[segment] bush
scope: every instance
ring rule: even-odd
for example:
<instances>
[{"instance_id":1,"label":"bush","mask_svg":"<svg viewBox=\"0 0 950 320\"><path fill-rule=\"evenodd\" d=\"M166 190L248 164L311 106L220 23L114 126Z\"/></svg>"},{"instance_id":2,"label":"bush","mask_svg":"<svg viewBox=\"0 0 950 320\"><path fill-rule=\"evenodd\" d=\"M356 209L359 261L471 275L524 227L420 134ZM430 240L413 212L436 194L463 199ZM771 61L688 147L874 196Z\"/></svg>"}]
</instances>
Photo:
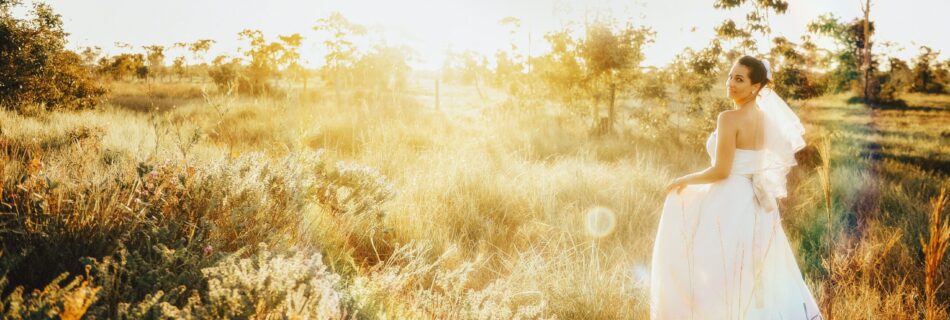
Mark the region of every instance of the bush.
<instances>
[{"instance_id":1,"label":"bush","mask_svg":"<svg viewBox=\"0 0 950 320\"><path fill-rule=\"evenodd\" d=\"M815 97L819 95L820 91L818 87L814 85L808 74L803 69L793 66L788 66L775 74L774 86L777 93L781 96L787 99L806 99Z\"/></svg>"},{"instance_id":2,"label":"bush","mask_svg":"<svg viewBox=\"0 0 950 320\"><path fill-rule=\"evenodd\" d=\"M299 251L289 256L273 254L262 243L257 254L247 258L240 258L241 252L228 256L212 267L201 269L209 289L201 294L194 290L181 308L174 303L184 290L177 290L167 294L163 291L153 292L137 303L121 303L118 307L118 319L157 319L174 318L178 319L229 318L246 319L250 318L331 319L343 319L341 300L343 296L340 291L340 277L330 272L322 262L320 254L305 255Z\"/></svg>"},{"instance_id":3,"label":"bush","mask_svg":"<svg viewBox=\"0 0 950 320\"><path fill-rule=\"evenodd\" d=\"M81 275L62 285L63 281L68 277L68 273L63 273L52 281L41 290L36 290L25 296L23 287L17 287L0 301L0 318L7 319L44 319L59 316L60 319L80 319L92 303L96 301L98 291L102 289L91 285L89 280L85 280ZM7 280L5 277L0 279L0 291L4 291Z\"/></svg>"},{"instance_id":4,"label":"bush","mask_svg":"<svg viewBox=\"0 0 950 320\"><path fill-rule=\"evenodd\" d=\"M226 56L219 56L214 61L211 68L208 71L209 76L220 91L227 92L242 92L241 87L244 86L247 91L247 81L242 81L241 72L241 64L235 59L228 61Z\"/></svg>"},{"instance_id":5,"label":"bush","mask_svg":"<svg viewBox=\"0 0 950 320\"><path fill-rule=\"evenodd\" d=\"M47 5L41 4L34 5L32 18L27 20L15 18L11 12L12 7L19 5L20 1L0 1L0 107L21 112L35 108L46 110L68 110L92 108L98 104L105 91L91 76L91 72L83 64L83 60L78 54L65 49L66 35L59 15L55 14Z\"/></svg>"},{"instance_id":6,"label":"bush","mask_svg":"<svg viewBox=\"0 0 950 320\"><path fill-rule=\"evenodd\" d=\"M247 153L225 161L182 163L166 161L103 160L121 157L99 147L105 130L80 125L73 128L44 127L41 133L0 134L0 172L4 181L0 188L0 248L0 257L0 276L8 276L10 287L23 287L26 292L45 286L61 273L80 274L85 270L96 280L91 283L98 287L97 300L89 304L88 314L100 318L137 317L139 310L155 316L156 312L137 307L144 302L153 301L163 308L188 309L192 297L199 295L202 302L210 303L211 280L222 277L204 271L238 250L248 255L256 254L257 243L265 243L273 250L285 250L289 244L299 240L306 207L317 206L336 216L365 217L360 230L381 229L383 211L381 205L395 194L392 185L374 169L347 163L327 163L321 152L301 152L274 160L260 153ZM370 252L368 239L355 234L347 245L357 248L356 252ZM216 304L214 314L239 314ZM243 285L224 281L221 286Z\"/></svg>"}]
</instances>

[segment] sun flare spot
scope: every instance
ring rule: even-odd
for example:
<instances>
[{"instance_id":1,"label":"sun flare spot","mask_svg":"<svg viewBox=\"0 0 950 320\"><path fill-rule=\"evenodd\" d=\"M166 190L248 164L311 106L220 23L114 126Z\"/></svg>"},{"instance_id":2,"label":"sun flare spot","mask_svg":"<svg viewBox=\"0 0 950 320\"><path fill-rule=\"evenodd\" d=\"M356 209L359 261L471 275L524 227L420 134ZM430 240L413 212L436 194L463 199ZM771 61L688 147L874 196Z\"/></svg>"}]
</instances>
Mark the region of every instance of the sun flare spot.
<instances>
[{"instance_id":1,"label":"sun flare spot","mask_svg":"<svg viewBox=\"0 0 950 320\"><path fill-rule=\"evenodd\" d=\"M598 206L599 207L594 207L588 210L586 220L586 227L589 234L594 237L601 238L610 234L613 230L616 224L616 217L613 211L607 208Z\"/></svg>"}]
</instances>

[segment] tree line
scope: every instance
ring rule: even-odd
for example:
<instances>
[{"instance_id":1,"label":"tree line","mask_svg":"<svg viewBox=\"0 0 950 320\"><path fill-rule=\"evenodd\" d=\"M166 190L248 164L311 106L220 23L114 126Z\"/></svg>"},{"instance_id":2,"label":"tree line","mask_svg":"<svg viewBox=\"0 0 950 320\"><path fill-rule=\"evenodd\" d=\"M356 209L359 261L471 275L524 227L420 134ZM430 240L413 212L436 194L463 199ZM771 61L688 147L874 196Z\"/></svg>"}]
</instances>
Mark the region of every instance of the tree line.
<instances>
[{"instance_id":1,"label":"tree line","mask_svg":"<svg viewBox=\"0 0 950 320\"><path fill-rule=\"evenodd\" d=\"M873 51L875 25L867 18L872 4L867 0L862 5L865 15L849 21L826 13L807 25L808 32L799 41L773 36L771 50L761 51L753 36L771 36L767 17L785 13L789 5L784 1L715 0L712 7L717 10L745 10L745 21L726 20L714 29L717 35L705 47L685 50L666 66L657 68L643 67L644 47L654 42L656 33L649 27L601 16L542 35L551 50L534 55L512 39L510 47L498 49L491 58L474 51L450 52L440 72L440 81L472 85L481 97L488 86L507 92L513 105L528 109L551 101L590 118L592 126L609 131L616 118L618 99L632 99L654 102L678 98L691 105L700 105L737 57L748 54L771 60L776 91L790 99L806 99L824 94L850 91L870 104L900 104L899 95L906 92L946 93L950 77L950 60L938 61L939 52L922 46L919 55L910 62ZM310 80L316 77L340 99L344 92L357 88L377 95L402 91L408 87L411 60L417 58L411 48L380 43L365 51L357 47L356 40L369 34L369 29L335 12L317 20L312 29L327 36L322 44L327 52L319 69L304 68L299 50L305 39L298 33L270 37L259 30L243 30L236 35L245 44L235 55L219 55L206 64L205 56L216 43L213 39L139 47L117 43L126 52L104 57L100 48L85 48L77 53L65 48L66 43L61 18L47 5L35 4L29 18L16 18L10 13L21 1L0 0L0 101L4 108L81 109L97 106L105 92L103 81L140 79L144 81L208 78L222 91L254 95L270 94L280 91L280 84L310 89ZM511 16L497 21L516 35L520 30L521 20ZM834 48L820 48L814 43L819 37L834 40ZM182 53L168 64L170 52Z\"/></svg>"}]
</instances>

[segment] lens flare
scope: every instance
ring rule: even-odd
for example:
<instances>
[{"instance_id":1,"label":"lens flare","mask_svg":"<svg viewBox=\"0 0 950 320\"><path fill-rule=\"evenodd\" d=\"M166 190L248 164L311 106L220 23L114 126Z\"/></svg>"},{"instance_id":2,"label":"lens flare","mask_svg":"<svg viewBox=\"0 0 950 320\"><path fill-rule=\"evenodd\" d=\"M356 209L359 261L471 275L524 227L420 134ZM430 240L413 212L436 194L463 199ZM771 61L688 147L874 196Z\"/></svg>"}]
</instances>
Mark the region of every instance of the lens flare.
<instances>
[{"instance_id":1,"label":"lens flare","mask_svg":"<svg viewBox=\"0 0 950 320\"><path fill-rule=\"evenodd\" d=\"M629 271L629 276L632 280L635 285L642 288L648 288L650 283L650 271L645 265L641 264L636 264L631 267Z\"/></svg>"},{"instance_id":2,"label":"lens flare","mask_svg":"<svg viewBox=\"0 0 950 320\"><path fill-rule=\"evenodd\" d=\"M587 211L586 227L589 234L594 237L599 238L609 235L613 230L616 224L616 218L613 211L604 207L594 207Z\"/></svg>"}]
</instances>

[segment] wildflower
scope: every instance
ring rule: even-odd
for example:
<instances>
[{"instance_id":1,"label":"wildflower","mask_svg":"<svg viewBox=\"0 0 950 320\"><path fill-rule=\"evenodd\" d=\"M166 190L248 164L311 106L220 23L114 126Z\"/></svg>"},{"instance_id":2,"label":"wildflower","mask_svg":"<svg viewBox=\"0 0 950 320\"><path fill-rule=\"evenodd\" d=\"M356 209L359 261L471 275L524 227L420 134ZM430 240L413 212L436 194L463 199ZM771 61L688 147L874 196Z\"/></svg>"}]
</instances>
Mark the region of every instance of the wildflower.
<instances>
[{"instance_id":1,"label":"wildflower","mask_svg":"<svg viewBox=\"0 0 950 320\"><path fill-rule=\"evenodd\" d=\"M203 247L203 252L205 255L209 255L213 253L213 247L209 244L208 244Z\"/></svg>"}]
</instances>

